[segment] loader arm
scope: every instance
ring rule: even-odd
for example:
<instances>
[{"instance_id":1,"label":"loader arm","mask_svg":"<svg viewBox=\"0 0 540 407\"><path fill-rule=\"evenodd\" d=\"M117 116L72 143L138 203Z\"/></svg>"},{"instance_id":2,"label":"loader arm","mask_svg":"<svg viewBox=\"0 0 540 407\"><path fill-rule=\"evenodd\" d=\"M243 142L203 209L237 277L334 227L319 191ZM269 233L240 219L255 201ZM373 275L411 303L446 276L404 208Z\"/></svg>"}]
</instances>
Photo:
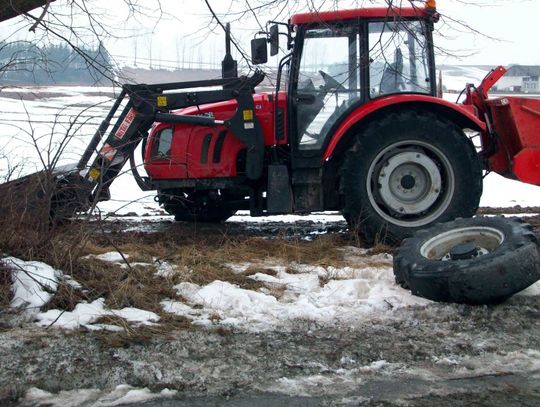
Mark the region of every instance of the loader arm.
<instances>
[{"instance_id":1,"label":"loader arm","mask_svg":"<svg viewBox=\"0 0 540 407\"><path fill-rule=\"evenodd\" d=\"M126 162L130 159L141 140L146 139L154 122L186 124L205 126L225 126L241 141L247 146L247 178L255 180L261 176L263 166L264 142L261 128L254 113L253 93L255 86L259 84L265 76L257 71L253 76L228 79L144 85L125 85L111 111L98 130L78 164L79 169L86 167L89 158L100 142L110 119L125 97L130 98L84 177L88 184L92 186L92 199L103 200L108 199L108 188L119 174ZM230 119L225 121L203 116L172 114L171 111L191 106L230 100L237 99L238 105L237 111ZM225 86L223 90L214 90L190 92L170 92L185 88ZM134 173L141 188L146 189L145 180Z\"/></svg>"},{"instance_id":2,"label":"loader arm","mask_svg":"<svg viewBox=\"0 0 540 407\"><path fill-rule=\"evenodd\" d=\"M140 142L147 137L154 122L187 124L205 126L225 126L246 146L247 154L246 171L247 179L258 180L263 173L264 142L262 130L255 114L253 97L254 89L264 78L264 74L257 70L251 77L245 77L174 83L124 85L115 103L99 127L76 165L44 171L0 185L0 211L9 206L10 211L16 210L22 213L37 213L31 219L48 215L50 219L70 217L76 212L86 210L98 201L110 199L109 188L129 159L134 167L133 153ZM175 114L171 111L187 107L223 101L237 99L237 112L228 120L217 120L210 117ZM134 169L133 173L140 187L144 189L150 189L146 181ZM127 102L110 132L107 132L116 113L127 97ZM216 87L222 86L222 90L178 91L193 88ZM11 195L21 198L26 203L14 205L8 199ZM95 158L88 164L97 151Z\"/></svg>"}]
</instances>

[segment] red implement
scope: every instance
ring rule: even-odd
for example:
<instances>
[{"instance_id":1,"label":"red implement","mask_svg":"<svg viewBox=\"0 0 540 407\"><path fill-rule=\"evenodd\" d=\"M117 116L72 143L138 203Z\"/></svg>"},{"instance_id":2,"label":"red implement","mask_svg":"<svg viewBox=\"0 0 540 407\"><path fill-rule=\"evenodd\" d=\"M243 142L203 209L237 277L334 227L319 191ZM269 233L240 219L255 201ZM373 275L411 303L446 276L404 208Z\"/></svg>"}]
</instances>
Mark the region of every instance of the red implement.
<instances>
[{"instance_id":1,"label":"red implement","mask_svg":"<svg viewBox=\"0 0 540 407\"><path fill-rule=\"evenodd\" d=\"M486 101L491 114L494 128L499 138L499 151L490 158L491 169L506 176L513 175L522 182L540 185L540 99L535 99L516 97L506 97Z\"/></svg>"}]
</instances>

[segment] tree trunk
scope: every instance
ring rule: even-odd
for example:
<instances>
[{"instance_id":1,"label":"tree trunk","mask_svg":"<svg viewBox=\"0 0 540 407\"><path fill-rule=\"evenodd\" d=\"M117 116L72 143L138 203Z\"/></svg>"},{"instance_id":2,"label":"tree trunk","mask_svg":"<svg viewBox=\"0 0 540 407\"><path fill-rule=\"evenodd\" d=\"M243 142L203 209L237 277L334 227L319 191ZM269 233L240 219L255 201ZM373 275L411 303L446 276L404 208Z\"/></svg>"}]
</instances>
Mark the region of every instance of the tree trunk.
<instances>
[{"instance_id":1,"label":"tree trunk","mask_svg":"<svg viewBox=\"0 0 540 407\"><path fill-rule=\"evenodd\" d=\"M8 0L0 2L0 22L17 16L28 12L36 8L43 6L47 3L47 0Z\"/></svg>"}]
</instances>

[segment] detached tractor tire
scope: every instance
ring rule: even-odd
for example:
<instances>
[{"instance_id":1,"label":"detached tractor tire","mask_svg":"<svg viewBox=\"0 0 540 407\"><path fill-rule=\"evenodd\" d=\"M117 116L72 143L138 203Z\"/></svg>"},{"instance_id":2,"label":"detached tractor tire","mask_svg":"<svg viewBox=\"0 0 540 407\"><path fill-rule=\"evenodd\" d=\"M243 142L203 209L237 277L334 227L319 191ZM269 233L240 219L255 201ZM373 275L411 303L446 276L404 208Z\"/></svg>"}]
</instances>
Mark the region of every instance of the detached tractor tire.
<instances>
[{"instance_id":1,"label":"detached tractor tire","mask_svg":"<svg viewBox=\"0 0 540 407\"><path fill-rule=\"evenodd\" d=\"M473 144L456 124L429 113L406 111L387 115L382 119L371 123L358 136L355 143L346 154L340 177L340 192L342 199L342 212L351 229L360 233L369 242L399 243L402 239L429 225L462 217L472 217L476 212L482 192L482 174L481 165Z\"/></svg>"},{"instance_id":2,"label":"detached tractor tire","mask_svg":"<svg viewBox=\"0 0 540 407\"><path fill-rule=\"evenodd\" d=\"M436 225L428 229L419 231L411 238L405 239L394 258L393 268L397 283L407 288L414 294L434 301L473 304L495 304L503 301L540 279L540 251L537 239L530 226L519 221L500 217L494 218L479 217L468 219L460 219L450 222Z\"/></svg>"}]
</instances>

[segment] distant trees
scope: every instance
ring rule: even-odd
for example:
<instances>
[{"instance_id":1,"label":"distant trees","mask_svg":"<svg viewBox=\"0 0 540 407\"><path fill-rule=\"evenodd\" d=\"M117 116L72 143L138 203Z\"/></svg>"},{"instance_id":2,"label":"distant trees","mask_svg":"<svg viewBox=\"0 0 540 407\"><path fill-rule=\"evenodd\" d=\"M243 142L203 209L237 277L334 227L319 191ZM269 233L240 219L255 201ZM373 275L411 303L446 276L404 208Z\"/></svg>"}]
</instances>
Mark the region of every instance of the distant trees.
<instances>
[{"instance_id":1,"label":"distant trees","mask_svg":"<svg viewBox=\"0 0 540 407\"><path fill-rule=\"evenodd\" d=\"M37 84L41 85L64 84L91 85L99 84L104 85L110 85L110 79L103 74L105 70L110 73L112 69L111 57L102 44L96 49L83 48L76 50L65 44L51 44L43 48L25 41L18 41L14 42L0 42L0 84L4 85L13 84Z\"/></svg>"}]
</instances>

